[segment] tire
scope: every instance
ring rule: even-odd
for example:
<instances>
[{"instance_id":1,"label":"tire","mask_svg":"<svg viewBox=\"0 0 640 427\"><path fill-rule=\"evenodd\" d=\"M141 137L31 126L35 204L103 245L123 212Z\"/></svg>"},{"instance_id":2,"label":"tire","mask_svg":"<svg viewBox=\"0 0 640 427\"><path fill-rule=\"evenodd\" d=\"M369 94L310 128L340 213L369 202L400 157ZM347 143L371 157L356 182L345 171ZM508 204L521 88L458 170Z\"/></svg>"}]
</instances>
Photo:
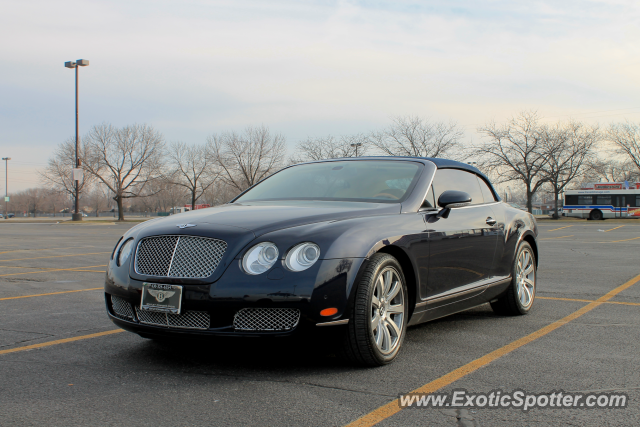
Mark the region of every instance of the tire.
<instances>
[{"instance_id":1,"label":"tire","mask_svg":"<svg viewBox=\"0 0 640 427\"><path fill-rule=\"evenodd\" d=\"M402 345L406 332L408 309L408 294L406 284L401 266L393 256L386 254L376 254L368 261L361 279L357 286L351 309L351 317L346 329L342 344L342 354L348 360L359 365L370 366L381 366L392 362L398 354Z\"/></svg>"},{"instance_id":2,"label":"tire","mask_svg":"<svg viewBox=\"0 0 640 427\"><path fill-rule=\"evenodd\" d=\"M594 220L601 220L603 219L603 215L601 211L596 209L590 212L589 219Z\"/></svg>"},{"instance_id":3,"label":"tire","mask_svg":"<svg viewBox=\"0 0 640 427\"><path fill-rule=\"evenodd\" d=\"M496 301L491 303L491 307L496 314L511 316L527 314L530 310L535 299L537 272L535 255L529 243L523 240L519 246L512 268L512 280L506 292ZM526 274L522 274L523 270Z\"/></svg>"}]
</instances>

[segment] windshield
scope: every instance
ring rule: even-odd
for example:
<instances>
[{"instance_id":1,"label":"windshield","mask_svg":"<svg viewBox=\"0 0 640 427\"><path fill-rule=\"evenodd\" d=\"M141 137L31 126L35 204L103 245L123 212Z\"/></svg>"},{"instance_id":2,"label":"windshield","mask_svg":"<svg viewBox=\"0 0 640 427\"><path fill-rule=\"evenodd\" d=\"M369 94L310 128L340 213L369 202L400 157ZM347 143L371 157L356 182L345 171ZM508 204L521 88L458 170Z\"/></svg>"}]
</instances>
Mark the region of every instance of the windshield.
<instances>
[{"instance_id":1,"label":"windshield","mask_svg":"<svg viewBox=\"0 0 640 427\"><path fill-rule=\"evenodd\" d=\"M241 202L265 200L316 200L391 203L401 202L409 195L419 176L424 165L416 162L376 160L361 160L357 161L338 161L297 165L280 171L254 187L234 201Z\"/></svg>"}]
</instances>

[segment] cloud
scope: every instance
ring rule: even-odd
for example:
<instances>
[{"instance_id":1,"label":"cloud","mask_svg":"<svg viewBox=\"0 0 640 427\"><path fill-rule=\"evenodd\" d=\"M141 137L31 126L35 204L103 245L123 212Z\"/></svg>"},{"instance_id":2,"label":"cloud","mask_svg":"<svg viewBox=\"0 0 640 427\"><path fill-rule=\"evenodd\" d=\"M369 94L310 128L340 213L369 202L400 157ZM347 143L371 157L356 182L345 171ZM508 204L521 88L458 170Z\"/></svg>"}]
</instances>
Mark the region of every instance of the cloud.
<instances>
[{"instance_id":1,"label":"cloud","mask_svg":"<svg viewBox=\"0 0 640 427\"><path fill-rule=\"evenodd\" d=\"M73 73L62 66L64 61L87 57L92 65L80 70L81 132L104 120L119 125L145 122L157 127L168 139L200 144L211 133L263 123L288 136L291 145L306 136L362 132L376 128L396 114L415 114L467 124L468 138L475 138L474 127L492 118L501 120L522 109L538 109L545 117L638 106L638 70L640 5L631 1L548 1L526 2L496 1L326 1L306 2L284 1L58 1L5 1L0 19L0 122L6 142L1 149L16 158L29 158L35 163L44 163L51 149L74 132ZM640 119L640 107L619 116Z\"/></svg>"}]
</instances>

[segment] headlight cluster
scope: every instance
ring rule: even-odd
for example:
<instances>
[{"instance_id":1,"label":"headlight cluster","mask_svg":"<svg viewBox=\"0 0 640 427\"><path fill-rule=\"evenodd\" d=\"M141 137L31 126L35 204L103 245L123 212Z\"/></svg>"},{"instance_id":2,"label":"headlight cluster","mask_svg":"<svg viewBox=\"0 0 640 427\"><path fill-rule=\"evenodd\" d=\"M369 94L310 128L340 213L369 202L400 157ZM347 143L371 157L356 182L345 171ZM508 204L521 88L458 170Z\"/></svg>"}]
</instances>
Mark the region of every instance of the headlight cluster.
<instances>
[{"instance_id":1,"label":"headlight cluster","mask_svg":"<svg viewBox=\"0 0 640 427\"><path fill-rule=\"evenodd\" d=\"M275 244L266 241L265 243L261 243L251 248L245 255L242 263L245 271L250 274L257 275L267 271L278 259L279 252Z\"/></svg>"},{"instance_id":2,"label":"headlight cluster","mask_svg":"<svg viewBox=\"0 0 640 427\"><path fill-rule=\"evenodd\" d=\"M263 273L272 267L278 259L279 251L275 244L270 242L264 242L256 245L247 251L242 260L243 269L249 274L256 275ZM285 259L284 264L289 270L297 272L305 270L312 266L320 258L320 248L316 244L309 242L305 242L297 245L290 250Z\"/></svg>"},{"instance_id":3,"label":"headlight cluster","mask_svg":"<svg viewBox=\"0 0 640 427\"><path fill-rule=\"evenodd\" d=\"M121 246L117 256L117 266L123 266L127 262L130 256L133 249L134 243L134 239L130 238Z\"/></svg>"},{"instance_id":4,"label":"headlight cluster","mask_svg":"<svg viewBox=\"0 0 640 427\"><path fill-rule=\"evenodd\" d=\"M288 254L285 261L285 265L292 271L302 271L310 267L318 260L320 253L319 247L315 243L305 242L307 243L302 243L294 247Z\"/></svg>"}]
</instances>

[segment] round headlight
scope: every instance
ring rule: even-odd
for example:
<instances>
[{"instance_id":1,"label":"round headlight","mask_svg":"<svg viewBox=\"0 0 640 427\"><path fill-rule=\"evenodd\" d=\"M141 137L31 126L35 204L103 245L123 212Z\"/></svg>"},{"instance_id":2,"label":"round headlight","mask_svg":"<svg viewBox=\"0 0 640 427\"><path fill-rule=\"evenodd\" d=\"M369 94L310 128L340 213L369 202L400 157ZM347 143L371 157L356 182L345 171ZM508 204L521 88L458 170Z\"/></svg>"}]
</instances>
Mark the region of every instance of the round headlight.
<instances>
[{"instance_id":1,"label":"round headlight","mask_svg":"<svg viewBox=\"0 0 640 427\"><path fill-rule=\"evenodd\" d=\"M133 249L134 243L134 239L129 239L122 245L118 253L118 259L117 257L118 266L122 266L126 263L130 256Z\"/></svg>"},{"instance_id":2,"label":"round headlight","mask_svg":"<svg viewBox=\"0 0 640 427\"><path fill-rule=\"evenodd\" d=\"M285 264L290 270L298 272L298 271L302 271L312 266L320 257L320 248L315 244L310 242L306 242L298 245L291 249L286 257Z\"/></svg>"},{"instance_id":3,"label":"round headlight","mask_svg":"<svg viewBox=\"0 0 640 427\"><path fill-rule=\"evenodd\" d=\"M279 252L275 244L268 242L264 242L254 246L248 251L243 258L242 263L244 269L248 274L257 275L266 271L274 265L278 258Z\"/></svg>"}]
</instances>

